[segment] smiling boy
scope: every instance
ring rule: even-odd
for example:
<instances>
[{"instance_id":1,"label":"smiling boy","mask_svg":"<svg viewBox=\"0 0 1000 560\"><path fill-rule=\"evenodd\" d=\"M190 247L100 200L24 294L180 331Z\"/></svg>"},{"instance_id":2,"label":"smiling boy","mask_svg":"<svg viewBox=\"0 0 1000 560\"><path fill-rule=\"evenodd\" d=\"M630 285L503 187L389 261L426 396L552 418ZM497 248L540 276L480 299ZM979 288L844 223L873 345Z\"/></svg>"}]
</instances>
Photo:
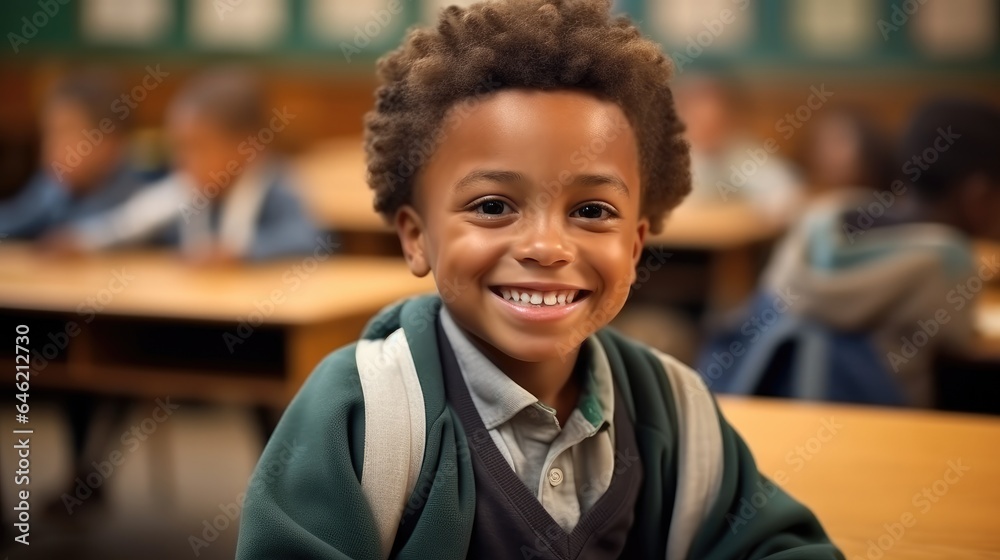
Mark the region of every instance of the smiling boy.
<instances>
[{"instance_id":1,"label":"smiling boy","mask_svg":"<svg viewBox=\"0 0 1000 560\"><path fill-rule=\"evenodd\" d=\"M322 362L287 410L265 450L246 496L238 558L842 558L811 513L759 474L745 445L719 414L708 391L692 371L674 359L603 328L625 305L646 237L689 190L688 154L669 88L671 63L627 21L608 18L609 2L512 0L444 10L438 28L413 30L402 47L378 63L383 84L366 123L369 177L378 210L395 224L409 268L416 276L433 275L441 295L411 299L386 309L370 323L359 342L335 352ZM280 444L294 439L308 450L293 462L279 461Z\"/></svg>"}]
</instances>

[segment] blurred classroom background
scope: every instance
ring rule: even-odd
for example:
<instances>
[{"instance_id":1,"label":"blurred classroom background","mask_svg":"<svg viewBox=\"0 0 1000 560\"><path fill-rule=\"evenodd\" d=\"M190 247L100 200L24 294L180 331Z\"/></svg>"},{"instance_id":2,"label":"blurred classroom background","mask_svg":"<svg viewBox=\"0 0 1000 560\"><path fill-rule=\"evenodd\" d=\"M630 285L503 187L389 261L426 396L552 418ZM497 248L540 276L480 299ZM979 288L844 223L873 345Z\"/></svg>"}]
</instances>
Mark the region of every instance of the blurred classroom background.
<instances>
[{"instance_id":1,"label":"blurred classroom background","mask_svg":"<svg viewBox=\"0 0 1000 560\"><path fill-rule=\"evenodd\" d=\"M315 364L332 350L355 339L373 312L397 299L434 289L430 279L413 279L402 262L396 237L374 212L365 180L361 119L373 104L375 59L397 45L410 26L431 21L450 0L42 0L4 3L0 11L7 43L0 53L0 313L12 338L19 323L30 328L31 547L14 543L18 489L13 480L15 414L2 414L2 554L11 558L232 558L241 500L269 429ZM617 0L613 10L631 15L676 63L676 101L693 149L694 191L649 243L631 299L615 326L696 366L710 385L734 357L722 332L747 318L764 320L749 332L765 332L772 322L747 310L781 241L810 210L845 191L866 193L862 207L871 213L874 192L891 192L906 127L924 100L944 95L1000 106L1000 5L990 0ZM931 352L916 325L898 348L911 344L934 375L921 409L792 404L785 400L721 398L722 408L755 451L761 469L811 506L850 558L959 557L1000 552L1000 540L987 527L999 512L1000 356L1000 273L976 282L970 306L973 328L960 352ZM177 197L183 163L202 170L207 182L262 176L255 205L308 226L289 233L299 244L261 250L244 235L220 233L216 249L186 253L186 215L156 215L176 233L154 247L135 242L74 241L70 218L77 211L88 227L128 221L105 213L136 193L157 191L142 208L169 209L197 203ZM133 190L92 211L70 206L89 193L64 195L52 174L68 173L119 141ZM113 91L105 112L55 115L54 101L81 98L95 78ZM13 222L42 207L61 209L38 218L48 231L12 234ZM996 240L971 239L975 262L995 263L1000 250ZM940 492L935 484L956 459L969 460L972 470ZM759 383L746 392L781 397L773 384ZM243 119L232 106L243 103L262 114ZM213 77L232 76L240 91L227 91ZM934 495L926 512L915 498L927 487ZM228 152L211 143L245 139ZM11 365L16 357L7 344L0 357ZM845 427L828 429L830 418L842 419ZM20 402L7 390L8 411ZM953 309L942 290L940 307ZM913 509L917 528L905 522Z\"/></svg>"}]
</instances>

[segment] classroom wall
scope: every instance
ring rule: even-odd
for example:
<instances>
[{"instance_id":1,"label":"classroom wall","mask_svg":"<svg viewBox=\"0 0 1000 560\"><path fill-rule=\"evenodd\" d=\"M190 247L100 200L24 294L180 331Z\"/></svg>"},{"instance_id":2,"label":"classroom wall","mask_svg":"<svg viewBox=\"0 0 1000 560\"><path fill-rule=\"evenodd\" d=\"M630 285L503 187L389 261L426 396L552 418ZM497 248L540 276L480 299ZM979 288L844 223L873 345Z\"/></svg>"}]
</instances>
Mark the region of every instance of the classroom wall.
<instances>
[{"instance_id":1,"label":"classroom wall","mask_svg":"<svg viewBox=\"0 0 1000 560\"><path fill-rule=\"evenodd\" d=\"M133 110L133 125L153 143L168 100L188 75L217 64L243 64L260 70L268 83L272 104L305 115L279 137L273 149L296 152L329 137L361 135L363 114L372 106L375 59L398 44L408 27L427 20L448 1L330 0L142 0L123 4L107 0L83 0L63 4L55 0L56 14L44 14L36 1L0 4L0 21L6 22L8 44L0 53L0 197L11 192L27 178L37 157L37 115L45 90L65 71L83 66L106 66L119 71L126 87L140 83L150 65L159 67L170 75ZM811 87L824 85L834 92L831 102L868 108L887 130L895 130L921 99L936 92L967 93L1000 101L1000 4L987 0L929 0L907 3L890 0L846 0L839 2L775 0L618 0L614 9L629 14L677 61L679 80L701 72L724 72L745 87L750 127L764 138L775 136L786 153L794 153L801 136L778 133L779 120L806 101ZM929 24L944 20L964 32L956 37ZM240 38L255 30L262 39L248 43ZM960 38L978 34L978 42Z\"/></svg>"}]
</instances>

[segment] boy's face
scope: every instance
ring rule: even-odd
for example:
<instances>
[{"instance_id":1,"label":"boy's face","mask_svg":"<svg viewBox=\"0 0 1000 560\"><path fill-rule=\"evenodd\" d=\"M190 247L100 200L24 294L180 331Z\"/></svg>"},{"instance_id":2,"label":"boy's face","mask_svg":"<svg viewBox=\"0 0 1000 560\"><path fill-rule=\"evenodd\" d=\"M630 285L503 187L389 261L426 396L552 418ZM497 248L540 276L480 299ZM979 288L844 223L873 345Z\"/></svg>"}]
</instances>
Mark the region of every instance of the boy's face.
<instances>
[{"instance_id":1,"label":"boy's face","mask_svg":"<svg viewBox=\"0 0 1000 560\"><path fill-rule=\"evenodd\" d=\"M413 207L404 207L397 215L396 223L411 270L421 276L431 271L444 301L455 320L492 359L532 362L572 358L583 340L612 319L626 302L649 222L640 215L640 169L637 141L623 111L616 105L577 91L502 90L463 110L453 109L443 124L443 139L417 178ZM515 290L528 302L512 302Z\"/></svg>"}]
</instances>

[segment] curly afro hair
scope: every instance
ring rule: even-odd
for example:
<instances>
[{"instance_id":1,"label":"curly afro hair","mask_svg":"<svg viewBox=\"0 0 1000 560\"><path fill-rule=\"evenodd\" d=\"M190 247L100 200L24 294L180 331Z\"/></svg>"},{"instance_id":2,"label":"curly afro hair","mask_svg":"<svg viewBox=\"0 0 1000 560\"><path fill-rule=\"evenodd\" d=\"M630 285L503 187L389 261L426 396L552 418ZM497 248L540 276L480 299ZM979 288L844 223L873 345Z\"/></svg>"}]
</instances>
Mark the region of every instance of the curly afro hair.
<instances>
[{"instance_id":1,"label":"curly afro hair","mask_svg":"<svg viewBox=\"0 0 1000 560\"><path fill-rule=\"evenodd\" d=\"M661 229L662 218L690 191L689 147L681 135L684 129L675 112L673 96L668 86L674 68L655 43L643 37L627 17L611 18L609 0L496 0L477 3L465 9L453 5L443 11L437 28L412 28L401 46L378 61L377 70L380 81L374 109L365 116L365 141L369 185L375 192L375 209L390 221L398 209L410 202L415 177L441 140L449 109L464 101L504 88L527 88L541 90L575 89L615 103L622 109L636 133L640 154L643 215L649 218L653 234Z\"/></svg>"}]
</instances>

